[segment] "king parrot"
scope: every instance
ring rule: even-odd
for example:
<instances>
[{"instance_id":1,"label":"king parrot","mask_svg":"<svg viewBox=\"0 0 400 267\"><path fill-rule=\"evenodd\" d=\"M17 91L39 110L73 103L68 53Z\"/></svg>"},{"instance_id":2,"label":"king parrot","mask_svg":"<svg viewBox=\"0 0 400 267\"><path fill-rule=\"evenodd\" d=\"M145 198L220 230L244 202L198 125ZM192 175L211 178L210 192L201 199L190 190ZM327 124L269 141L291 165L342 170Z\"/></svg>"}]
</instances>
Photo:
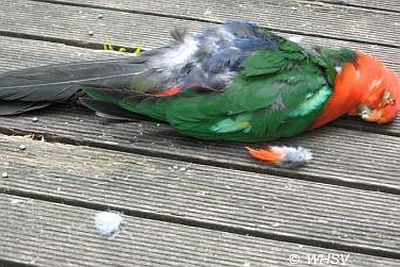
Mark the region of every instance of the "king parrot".
<instances>
[{"instance_id":1,"label":"king parrot","mask_svg":"<svg viewBox=\"0 0 400 267\"><path fill-rule=\"evenodd\" d=\"M132 56L119 59L69 63L38 67L8 72L0 75L0 115L11 115L45 107L54 103L78 100L102 117L125 120L139 114L166 122L183 134L205 140L221 140L251 142L267 141L293 136L308 130L318 128L343 115L360 115L363 120L383 124L392 121L400 109L400 81L396 74L371 56L362 52L344 48L307 47L260 28L254 23L246 21L229 21L221 25L205 29L200 34L189 34L184 31L172 31L173 40L168 45L142 53L138 58ZM250 154L273 164L290 166L310 157L304 151L291 148L271 147L267 149L249 149Z\"/></svg>"}]
</instances>

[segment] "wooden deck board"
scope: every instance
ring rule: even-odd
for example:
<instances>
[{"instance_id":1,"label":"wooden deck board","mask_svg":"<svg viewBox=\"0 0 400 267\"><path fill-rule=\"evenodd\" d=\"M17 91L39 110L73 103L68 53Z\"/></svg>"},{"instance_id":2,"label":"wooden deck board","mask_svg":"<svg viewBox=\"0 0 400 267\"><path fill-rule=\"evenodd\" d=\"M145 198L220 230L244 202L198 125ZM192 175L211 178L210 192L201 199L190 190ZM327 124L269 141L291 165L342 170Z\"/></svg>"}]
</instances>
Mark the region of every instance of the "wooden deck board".
<instances>
[{"instance_id":1,"label":"wooden deck board","mask_svg":"<svg viewBox=\"0 0 400 267\"><path fill-rule=\"evenodd\" d=\"M290 243L203 229L176 224L133 217L124 216L124 223L122 231L117 238L110 240L103 239L95 232L93 218L98 211L89 209L0 194L0 207L3 211L0 223L0 247L0 258L15 262L45 266L181 266L252 266L256 267L273 266L291 266L288 260L289 255L297 253L303 261L298 266L306 266L307 257L309 253L326 253L349 254L345 252L318 248ZM384 258L354 253L350 253L346 266L398 266L398 260Z\"/></svg>"},{"instance_id":2,"label":"wooden deck board","mask_svg":"<svg viewBox=\"0 0 400 267\"><path fill-rule=\"evenodd\" d=\"M206 20L212 22L221 22L231 18L256 20L262 26L283 31L338 38L348 40L389 45L399 47L400 31L400 24L396 24L399 18L398 14L394 13L378 11L372 9L350 8L340 5L333 5L325 3L310 1L286 0L287 1L275 0L264 1L228 0L219 1L207 0L203 1L183 0L178 2L165 0L155 1L147 0L135 2L127 0L116 1L104 0L90 0L82 2L81 0L55 0L51 2L71 3L105 7L136 12L145 12L167 16L178 16L184 18Z\"/></svg>"},{"instance_id":3,"label":"wooden deck board","mask_svg":"<svg viewBox=\"0 0 400 267\"><path fill-rule=\"evenodd\" d=\"M117 57L130 56L130 54L126 54L114 52L81 48L52 42L17 38L4 36L0 36L0 40L3 50L0 51L0 73L5 71L18 69L28 67L81 60L87 60L112 58ZM370 123L361 122L357 120L347 118L338 120L334 125L342 126L347 128L365 131L370 131L378 133L400 136L400 119L396 119L393 123L383 126ZM391 52L383 55L373 50L369 51L378 56L383 58L385 62L394 69L400 68L400 57L393 55L398 53L398 49L390 48L386 52ZM382 47L375 47L376 50Z\"/></svg>"},{"instance_id":4,"label":"wooden deck board","mask_svg":"<svg viewBox=\"0 0 400 267\"><path fill-rule=\"evenodd\" d=\"M20 137L7 137L0 134L0 145L4 154L0 156L0 168L8 173L8 178L0 180L0 189L4 192L13 191L59 199L65 202L78 202L85 206L92 204L115 207L135 213L139 212L167 216L180 220L187 220L239 229L260 232L266 235L274 235L320 243L330 243L334 246L349 246L355 250L367 248L396 254L400 245L400 227L397 223L400 219L400 196L344 187L297 180L274 176L207 166L178 161L139 155L131 153L113 152L101 149L39 142ZM18 148L23 143L27 148L23 152Z\"/></svg>"},{"instance_id":5,"label":"wooden deck board","mask_svg":"<svg viewBox=\"0 0 400 267\"><path fill-rule=\"evenodd\" d=\"M387 187L394 190L400 190L400 178L391 174L399 172L396 156L391 159L384 156L390 151L394 155L398 155L399 137L388 137L384 135L371 135L365 132L351 131L335 128L327 128L315 133L308 133L299 138L282 141L286 143L301 144L313 148L316 155L316 161L309 167L297 171L279 170L270 168L248 158L244 152L243 145L228 143L216 144L196 141L183 137L168 127L154 123L143 122L124 124L114 124L104 125L92 113L75 111L76 115L65 112L65 108L51 112L45 111L37 113L40 118L40 123L32 123L30 114L19 117L6 117L0 118L1 128L5 131L12 129L16 131L35 132L58 138L66 138L73 142L86 144L91 143L101 147L113 145L116 149L131 151L140 151L151 154L166 153L170 156L189 159L193 161L210 162L215 165L230 165L239 168L262 172L271 172L307 179L334 180L345 182L352 182L380 187ZM39 50L31 49L37 41L30 41L22 46L30 49L20 51L21 57L15 58L12 64L19 67L30 66L43 60L46 64L52 62L53 58L58 62L65 60L76 60L76 55L85 54L95 56L101 52L86 49L66 47L58 52L54 58L52 51L59 49L60 45L46 42ZM400 123L398 119L393 125L378 127L383 134L387 128L390 133L394 131L396 135L400 135ZM3 37L11 46L21 40L15 38ZM9 57L0 58L0 64L5 66ZM123 56L115 53L104 52L105 56ZM166 131L171 135L167 141L162 137ZM368 157L359 157L360 151L369 155ZM210 153L214 154L214 160L207 157ZM366 128L369 124L364 123L351 125L362 125ZM353 144L348 144L350 140L358 140ZM342 119L342 124L351 124ZM170 151L166 151L164 147L171 147ZM192 152L195 146L197 153Z\"/></svg>"},{"instance_id":6,"label":"wooden deck board","mask_svg":"<svg viewBox=\"0 0 400 267\"><path fill-rule=\"evenodd\" d=\"M391 123L387 125L379 125L372 123L366 123L360 119L350 118L352 117L346 117L339 119L331 124L333 125L349 129L361 131L366 132L371 132L380 134L391 135L395 136L400 137L400 116L398 115L396 119Z\"/></svg>"},{"instance_id":7,"label":"wooden deck board","mask_svg":"<svg viewBox=\"0 0 400 267\"><path fill-rule=\"evenodd\" d=\"M339 5L345 8L350 7L364 8L371 9L375 11L380 10L394 12L400 12L400 3L396 1L390 0L377 0L373 1L369 0L298 0L294 1L291 1L291 3L298 4L297 3L305 5L310 4L316 4L325 3ZM35 1L48 2L70 4L92 6L90 5L97 6L97 5L111 8L116 8L111 1L107 0L96 1L92 0L91 1L71 0L32 0ZM127 4L129 7L134 7L133 3L126 1L124 2L118 1L117 6L119 8L123 7L125 9ZM150 12L155 9L143 9L142 12ZM198 9L196 9L191 12L198 11ZM178 6L180 4L174 3ZM173 4L172 2L167 4ZM190 14L190 9L188 14Z\"/></svg>"},{"instance_id":8,"label":"wooden deck board","mask_svg":"<svg viewBox=\"0 0 400 267\"><path fill-rule=\"evenodd\" d=\"M378 0L374 1L368 0L309 0L311 1L324 2L342 5L349 6L353 6L358 7L375 9L382 10L398 12L400 12L400 2L391 0Z\"/></svg>"},{"instance_id":9,"label":"wooden deck board","mask_svg":"<svg viewBox=\"0 0 400 267\"><path fill-rule=\"evenodd\" d=\"M291 1L291 3L296 3L305 4L310 3L314 4L325 3L334 4L346 7L350 7L367 8L374 10L381 10L395 12L400 12L400 3L392 0L377 0L373 1L369 0L298 0L296 1ZM70 0L33 0L36 1L49 2L70 4L81 5L85 5L89 6L91 5L95 6L97 5L112 8L116 8L111 1L107 0L96 1L90 0L92 1ZM117 8L124 7L134 7L133 3L128 1L122 2L117 3ZM143 9L144 12L149 12L155 9ZM176 6L180 4L175 3ZM195 9L193 12L199 10ZM172 2L167 4L173 4Z\"/></svg>"},{"instance_id":10,"label":"wooden deck board","mask_svg":"<svg viewBox=\"0 0 400 267\"><path fill-rule=\"evenodd\" d=\"M399 192L400 188L400 178L392 174L400 172L399 156L399 137L381 135L329 127L280 142L288 145L292 144L305 146L313 150L315 158L308 166L296 169L285 169L273 168L252 159L247 155L243 144L228 142L204 142L182 136L168 126L144 121L128 123L110 124L104 124L91 113L78 111L68 112L64 109L57 109L52 111L48 110L33 113L40 118L39 122L32 122L32 114L15 117L6 117L0 118L0 127L3 132L35 133L42 134L51 139L72 143L95 146L112 149L168 157L187 161L252 171L272 173L302 179L331 183L337 183L361 187L371 187L369 189Z\"/></svg>"},{"instance_id":11,"label":"wooden deck board","mask_svg":"<svg viewBox=\"0 0 400 267\"><path fill-rule=\"evenodd\" d=\"M66 62L102 59L121 57L125 56L125 54L115 52L80 48L58 43L9 37L4 36L0 36L0 41L2 48L0 52L0 73L7 71L28 67L33 67Z\"/></svg>"},{"instance_id":12,"label":"wooden deck board","mask_svg":"<svg viewBox=\"0 0 400 267\"><path fill-rule=\"evenodd\" d=\"M166 43L171 39L169 33L175 27L185 27L194 32L212 24L209 23L165 17L161 17L100 9L42 3L23 0L17 4L13 1L7 0L4 5L9 5L9 9L0 10L0 32L13 35L24 35L70 43L77 45L101 47L102 44L107 43L126 47L143 46L147 49L157 47ZM397 48L374 45L309 36L305 36L304 43L308 44L325 45L337 47L347 47L360 49L370 53L382 59L393 68L400 70L400 56ZM41 18L41 23L35 24L29 23L39 17ZM90 36L88 31L93 31L94 35ZM99 19L98 14L103 14L103 18ZM394 27L389 27L394 31Z\"/></svg>"}]
</instances>

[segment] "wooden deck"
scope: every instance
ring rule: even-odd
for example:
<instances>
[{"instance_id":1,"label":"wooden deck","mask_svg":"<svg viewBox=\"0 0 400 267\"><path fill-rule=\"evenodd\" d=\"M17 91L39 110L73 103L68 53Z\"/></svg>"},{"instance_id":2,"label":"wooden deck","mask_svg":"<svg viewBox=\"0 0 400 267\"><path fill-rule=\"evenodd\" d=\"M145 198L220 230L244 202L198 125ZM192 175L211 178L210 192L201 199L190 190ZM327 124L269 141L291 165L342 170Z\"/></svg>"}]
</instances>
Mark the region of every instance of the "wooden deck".
<instances>
[{"instance_id":1,"label":"wooden deck","mask_svg":"<svg viewBox=\"0 0 400 267\"><path fill-rule=\"evenodd\" d=\"M49 109L19 116L0 118L0 173L7 172L8 177L0 178L0 266L142 266L333 266L336 262L309 262L311 256L349 256L345 266L400 266L400 118L388 126L376 126L345 117L320 130L279 142L306 146L313 150L315 158L307 167L291 170L271 168L249 158L243 148L243 143L203 142L181 136L168 126L145 120L121 124L106 124L92 113L80 107L55 107ZM101 50L104 43L122 47L143 47L148 49L163 45L169 38L169 31L175 27L187 27L195 32L203 27L234 18L250 19L285 36L301 35L306 43L359 48L376 56L400 74L400 0L319 0L267 0L263 1L233 0L132 1L128 0L2 0L0 10L0 72L24 67L87 59L121 57L125 54ZM124 212L123 231L113 240L104 239L95 231L93 219L96 213L108 209ZM299 264L291 264L290 259L295 259L298 254ZM22 143L27 147L24 151L19 148Z\"/></svg>"}]
</instances>

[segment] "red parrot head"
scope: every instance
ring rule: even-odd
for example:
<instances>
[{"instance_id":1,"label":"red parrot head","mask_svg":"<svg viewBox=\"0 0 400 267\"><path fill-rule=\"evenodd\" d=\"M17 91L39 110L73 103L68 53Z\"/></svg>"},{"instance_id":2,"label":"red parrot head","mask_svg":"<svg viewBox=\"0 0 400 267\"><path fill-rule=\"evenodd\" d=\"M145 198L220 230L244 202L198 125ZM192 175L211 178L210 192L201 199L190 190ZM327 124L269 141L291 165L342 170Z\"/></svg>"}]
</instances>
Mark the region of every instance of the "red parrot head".
<instances>
[{"instance_id":1,"label":"red parrot head","mask_svg":"<svg viewBox=\"0 0 400 267\"><path fill-rule=\"evenodd\" d=\"M355 79L359 87L361 94L357 107L352 110L347 114L352 115L359 115L363 120L380 124L384 124L392 121L400 110L400 80L395 73L395 72L385 67L381 62L369 55L359 52L357 59L353 64L355 71Z\"/></svg>"},{"instance_id":2,"label":"red parrot head","mask_svg":"<svg viewBox=\"0 0 400 267\"><path fill-rule=\"evenodd\" d=\"M319 127L343 115L360 116L363 120L380 124L384 124L393 121L400 109L400 81L395 72L387 68L378 60L367 54L346 49L342 49L332 53L333 50L325 50L329 53L334 54L333 61L337 61L338 54L351 55L346 57L342 64L336 65L337 73L334 83L334 92L320 117L318 117L310 127L311 129Z\"/></svg>"}]
</instances>

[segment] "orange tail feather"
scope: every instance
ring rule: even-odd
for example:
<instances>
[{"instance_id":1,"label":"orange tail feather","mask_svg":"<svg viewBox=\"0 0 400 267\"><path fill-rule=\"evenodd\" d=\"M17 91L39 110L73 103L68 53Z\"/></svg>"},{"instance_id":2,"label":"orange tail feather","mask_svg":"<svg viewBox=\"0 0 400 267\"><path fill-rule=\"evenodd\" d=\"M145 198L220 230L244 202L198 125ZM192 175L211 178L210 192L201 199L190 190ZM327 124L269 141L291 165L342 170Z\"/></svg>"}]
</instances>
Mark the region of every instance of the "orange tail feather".
<instances>
[{"instance_id":1,"label":"orange tail feather","mask_svg":"<svg viewBox=\"0 0 400 267\"><path fill-rule=\"evenodd\" d=\"M257 159L264 161L272 165L287 168L292 168L296 167L301 166L309 162L313 157L311 151L307 149L300 147L274 146L270 146L265 149L255 149L246 147L250 155Z\"/></svg>"},{"instance_id":2,"label":"orange tail feather","mask_svg":"<svg viewBox=\"0 0 400 267\"><path fill-rule=\"evenodd\" d=\"M265 161L270 164L275 165L279 164L280 163L284 156L276 151L273 151L270 147L266 149L253 149L249 147L246 147L250 155L257 159Z\"/></svg>"}]
</instances>

